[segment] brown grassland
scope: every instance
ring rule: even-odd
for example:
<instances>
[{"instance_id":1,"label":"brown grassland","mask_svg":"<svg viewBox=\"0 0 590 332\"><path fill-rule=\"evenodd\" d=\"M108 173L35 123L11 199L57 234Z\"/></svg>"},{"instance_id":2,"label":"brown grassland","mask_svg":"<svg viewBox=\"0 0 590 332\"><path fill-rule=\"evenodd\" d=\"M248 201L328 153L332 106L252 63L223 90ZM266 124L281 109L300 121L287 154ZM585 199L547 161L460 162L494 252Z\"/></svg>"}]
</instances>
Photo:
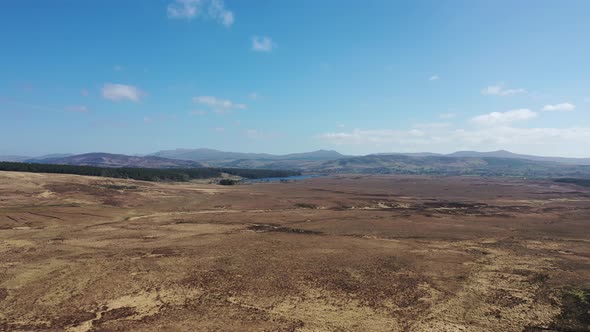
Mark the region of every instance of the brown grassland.
<instances>
[{"instance_id":1,"label":"brown grassland","mask_svg":"<svg viewBox=\"0 0 590 332\"><path fill-rule=\"evenodd\" d=\"M0 331L436 331L582 331L588 328L585 293L590 287L590 188L547 181L467 177L385 176L337 176L287 183L223 186L194 183L157 183L67 175L0 172Z\"/></svg>"}]
</instances>

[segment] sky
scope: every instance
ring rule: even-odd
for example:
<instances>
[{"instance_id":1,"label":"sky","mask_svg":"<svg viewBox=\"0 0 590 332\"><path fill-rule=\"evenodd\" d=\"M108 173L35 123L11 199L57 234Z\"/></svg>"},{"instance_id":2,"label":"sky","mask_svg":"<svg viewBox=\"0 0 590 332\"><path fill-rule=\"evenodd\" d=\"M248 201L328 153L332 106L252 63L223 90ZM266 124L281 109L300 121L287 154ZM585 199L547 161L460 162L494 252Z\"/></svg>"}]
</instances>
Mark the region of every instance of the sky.
<instances>
[{"instance_id":1,"label":"sky","mask_svg":"<svg viewBox=\"0 0 590 332\"><path fill-rule=\"evenodd\" d=\"M326 149L352 154L395 152L451 152L461 150L489 151L503 149L518 153L590 158L590 0L549 1L541 0L502 1L288 0L99 0L1 0L0 5L0 155L29 155L98 152L141 154L176 148L208 148L243 152L290 153Z\"/></svg>"}]
</instances>

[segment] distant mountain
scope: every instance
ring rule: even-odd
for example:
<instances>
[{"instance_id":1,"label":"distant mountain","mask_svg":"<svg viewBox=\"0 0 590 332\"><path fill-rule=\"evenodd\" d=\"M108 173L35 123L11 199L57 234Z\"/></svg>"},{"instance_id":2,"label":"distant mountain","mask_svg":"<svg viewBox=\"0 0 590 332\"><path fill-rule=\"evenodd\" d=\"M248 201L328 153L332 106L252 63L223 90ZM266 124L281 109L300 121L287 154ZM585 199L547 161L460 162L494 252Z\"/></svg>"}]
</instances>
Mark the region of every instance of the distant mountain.
<instances>
[{"instance_id":1,"label":"distant mountain","mask_svg":"<svg viewBox=\"0 0 590 332\"><path fill-rule=\"evenodd\" d=\"M419 152L417 153L382 153L370 154L373 155L378 155L382 156L391 155L398 155L413 156L417 157L434 156L444 156L444 154L435 153L425 152Z\"/></svg>"},{"instance_id":2,"label":"distant mountain","mask_svg":"<svg viewBox=\"0 0 590 332\"><path fill-rule=\"evenodd\" d=\"M118 154L100 153L86 153L88 154L73 155L62 158L58 158L36 159L30 162L49 164L56 164L79 165L89 166L110 167L132 167L155 168L195 168L204 166L200 163L184 160L177 160L152 156L139 157L141 156L131 156Z\"/></svg>"},{"instance_id":3,"label":"distant mountain","mask_svg":"<svg viewBox=\"0 0 590 332\"><path fill-rule=\"evenodd\" d=\"M273 159L288 160L335 160L347 157L347 156L341 154L336 151L332 150L318 150L313 152L301 153L296 153L284 155L278 155Z\"/></svg>"},{"instance_id":4,"label":"distant mountain","mask_svg":"<svg viewBox=\"0 0 590 332\"><path fill-rule=\"evenodd\" d=\"M148 156L152 156L182 160L201 161L209 161L214 160L218 161L225 160L248 159L268 159L273 156L269 154L259 153L250 153L228 152L204 148L200 148L198 149L180 149L159 151Z\"/></svg>"},{"instance_id":5,"label":"distant mountain","mask_svg":"<svg viewBox=\"0 0 590 332\"><path fill-rule=\"evenodd\" d=\"M11 162L23 162L32 157L27 156L9 155L3 155L5 156L0 156L0 161Z\"/></svg>"},{"instance_id":6,"label":"distant mountain","mask_svg":"<svg viewBox=\"0 0 590 332\"><path fill-rule=\"evenodd\" d=\"M337 173L393 174L459 175L500 176L545 177L590 177L590 166L584 165L568 165L550 161L538 161L516 158L457 156L415 156L399 154L375 155L347 158L325 162L307 170L314 172Z\"/></svg>"},{"instance_id":7,"label":"distant mountain","mask_svg":"<svg viewBox=\"0 0 590 332\"><path fill-rule=\"evenodd\" d=\"M452 157L495 157L502 158L519 159L523 159L537 161L541 161L556 162L564 164L577 165L590 165L590 158L570 158L560 157L538 156L519 154L514 153L504 150L500 150L496 151L487 152L465 151L461 151L453 153L446 155Z\"/></svg>"},{"instance_id":8,"label":"distant mountain","mask_svg":"<svg viewBox=\"0 0 590 332\"><path fill-rule=\"evenodd\" d=\"M388 173L415 174L442 174L536 176L590 176L590 158L577 158L547 157L517 154L503 150L487 152L467 151L460 151L448 154L441 154L425 152L417 153L383 153L364 156L347 156L331 150L321 150L309 152L278 155L259 153L228 152L202 148L200 149L180 149L160 151L146 156L99 153L92 153L77 155L62 154L56 155L49 155L33 158L18 156L5 156L0 158L7 161L117 167L178 168L207 167L223 167L304 171L313 172Z\"/></svg>"},{"instance_id":9,"label":"distant mountain","mask_svg":"<svg viewBox=\"0 0 590 332\"><path fill-rule=\"evenodd\" d=\"M298 153L283 155L275 155L263 153L253 153L227 152L211 149L199 148L201 149L180 149L159 151L149 155L153 156L183 160L218 162L224 161L226 162L240 160L333 160L347 157L335 151L321 150L304 153Z\"/></svg>"},{"instance_id":10,"label":"distant mountain","mask_svg":"<svg viewBox=\"0 0 590 332\"><path fill-rule=\"evenodd\" d=\"M504 150L499 150L495 151L486 152L468 151L459 151L448 154L441 154L424 152L422 153L380 153L374 155L401 155L421 157L426 156L464 157L473 157L477 158L484 157L489 157L513 159L522 159L536 161L541 161L554 162L572 165L590 165L590 158L577 158L555 157L539 156L519 154L514 153Z\"/></svg>"},{"instance_id":11,"label":"distant mountain","mask_svg":"<svg viewBox=\"0 0 590 332\"><path fill-rule=\"evenodd\" d=\"M33 158L28 158L23 162L32 163L39 163L43 160L54 159L64 158L69 157L74 155L70 153L65 153L61 154L57 153L55 154L49 154L40 156Z\"/></svg>"}]
</instances>

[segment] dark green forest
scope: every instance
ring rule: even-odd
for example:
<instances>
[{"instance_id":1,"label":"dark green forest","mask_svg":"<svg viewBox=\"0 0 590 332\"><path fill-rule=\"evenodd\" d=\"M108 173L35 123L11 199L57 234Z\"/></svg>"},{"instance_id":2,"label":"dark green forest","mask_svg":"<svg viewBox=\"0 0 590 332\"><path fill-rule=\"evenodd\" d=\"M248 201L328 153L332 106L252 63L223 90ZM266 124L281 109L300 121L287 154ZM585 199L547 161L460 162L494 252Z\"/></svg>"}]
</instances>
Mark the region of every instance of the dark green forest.
<instances>
[{"instance_id":1,"label":"dark green forest","mask_svg":"<svg viewBox=\"0 0 590 332\"><path fill-rule=\"evenodd\" d=\"M295 171L282 170L249 169L227 168L198 168L176 169L129 168L114 168L87 166L48 164L40 164L9 162L0 162L0 171L17 171L22 172L45 173L70 174L92 176L119 178L140 180L147 181L176 181L180 182L189 181L195 179L205 179L218 177L225 173L250 179L293 176L301 174Z\"/></svg>"},{"instance_id":2,"label":"dark green forest","mask_svg":"<svg viewBox=\"0 0 590 332\"><path fill-rule=\"evenodd\" d=\"M562 178L554 180L557 182L564 183L574 184L586 187L590 187L590 179L570 178Z\"/></svg>"}]
</instances>

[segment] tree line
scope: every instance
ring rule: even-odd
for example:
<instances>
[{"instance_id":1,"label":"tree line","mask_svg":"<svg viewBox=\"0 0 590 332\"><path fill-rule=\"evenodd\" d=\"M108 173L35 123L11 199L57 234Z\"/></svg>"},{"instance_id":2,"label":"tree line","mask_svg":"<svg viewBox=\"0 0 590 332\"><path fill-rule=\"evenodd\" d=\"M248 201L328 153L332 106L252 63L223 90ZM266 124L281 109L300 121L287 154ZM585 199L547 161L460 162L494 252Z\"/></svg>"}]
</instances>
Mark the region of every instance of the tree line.
<instances>
[{"instance_id":1,"label":"tree line","mask_svg":"<svg viewBox=\"0 0 590 332\"><path fill-rule=\"evenodd\" d=\"M293 176L300 175L300 172L285 170L250 169L228 168L202 168L164 169L142 168L133 168L129 167L115 168L88 166L70 165L25 163L11 162L0 162L0 171L16 171L23 172L69 174L130 179L149 181L166 181L183 182L195 179L204 179L220 177L224 173L245 178L252 179Z\"/></svg>"}]
</instances>

